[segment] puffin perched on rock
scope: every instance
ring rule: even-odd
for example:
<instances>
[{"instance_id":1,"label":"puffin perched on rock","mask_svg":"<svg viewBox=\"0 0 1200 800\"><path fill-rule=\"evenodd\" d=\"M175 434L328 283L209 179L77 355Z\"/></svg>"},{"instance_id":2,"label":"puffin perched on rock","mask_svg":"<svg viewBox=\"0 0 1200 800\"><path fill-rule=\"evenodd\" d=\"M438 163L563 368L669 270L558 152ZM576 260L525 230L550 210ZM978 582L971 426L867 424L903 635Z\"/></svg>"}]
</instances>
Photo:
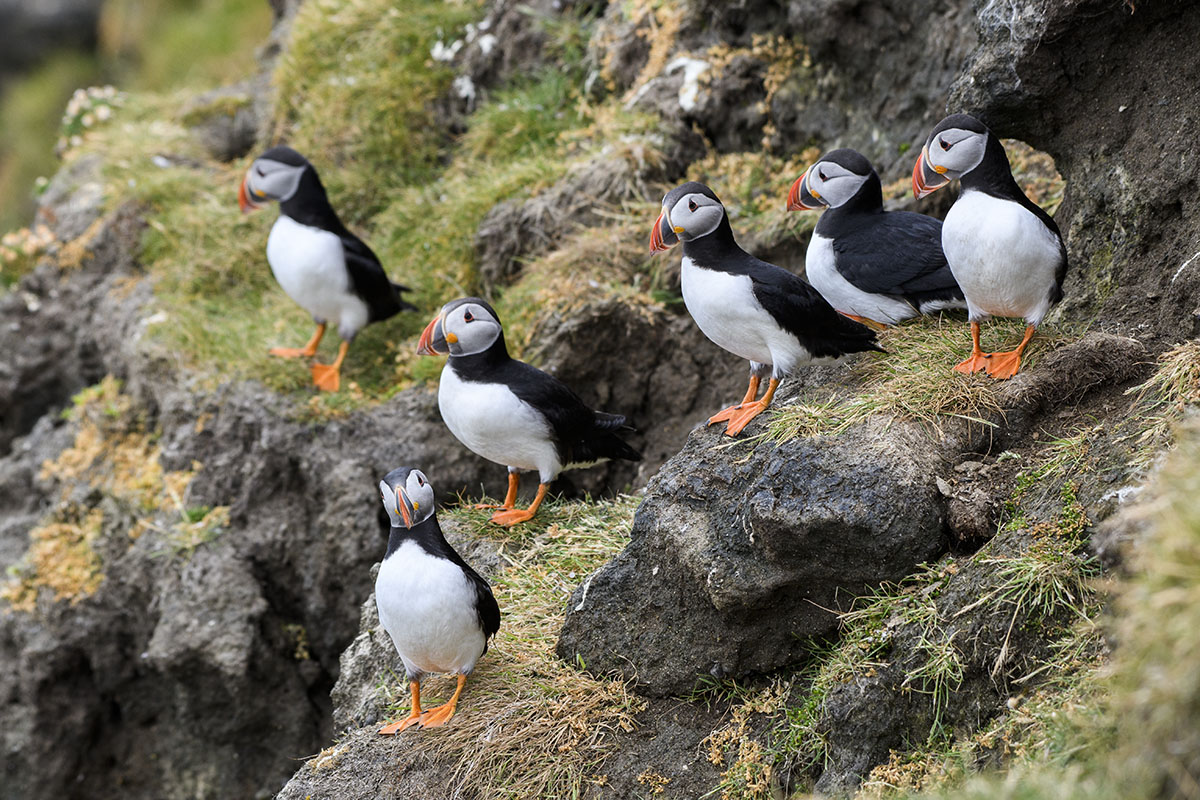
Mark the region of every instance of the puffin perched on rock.
<instances>
[{"instance_id":1,"label":"puffin perched on rock","mask_svg":"<svg viewBox=\"0 0 1200 800\"><path fill-rule=\"evenodd\" d=\"M834 359L849 353L881 350L871 329L836 312L813 287L786 270L753 257L736 244L724 206L710 188L698 182L688 182L672 190L663 199L662 210L651 232L650 251L659 253L683 241L681 284L685 305L705 336L721 347L750 361L751 373L748 390L742 401L709 418L708 425L727 420L726 435L735 436L768 407L782 379L800 365ZM768 388L761 399L755 400L761 378L770 375Z\"/></svg>"},{"instance_id":2,"label":"puffin perched on rock","mask_svg":"<svg viewBox=\"0 0 1200 800\"><path fill-rule=\"evenodd\" d=\"M507 527L532 518L544 499L550 484L564 469L590 465L613 457L638 462L642 456L619 437L619 432L630 431L623 416L591 410L572 390L554 377L509 356L498 315L486 301L471 296L448 302L424 330L416 353L422 355L450 355L441 375L438 397L441 416L455 437L478 456L509 467L509 484L505 499L490 521ZM515 509L520 471L538 471L540 483L535 499L527 509Z\"/></svg>"},{"instance_id":3,"label":"puffin perched on rock","mask_svg":"<svg viewBox=\"0 0 1200 800\"><path fill-rule=\"evenodd\" d=\"M342 342L334 364L312 364L313 383L322 390L337 391L340 386L340 370L350 343L365 325L388 318L403 310L416 310L400 296L408 288L390 281L373 251L341 222L331 205L314 167L299 152L280 145L265 152L251 164L239 188L239 205L244 214L260 207L268 200L278 200L281 213L268 238L267 258L275 278L290 298L311 313L317 326L314 335L303 348L273 348L269 354L286 358L313 357L329 323L336 323Z\"/></svg>"},{"instance_id":4,"label":"puffin perched on rock","mask_svg":"<svg viewBox=\"0 0 1200 800\"><path fill-rule=\"evenodd\" d=\"M376 580L375 595L381 623L390 636L404 664L413 701L410 716L381 728L379 734L392 735L415 725L438 728L451 718L468 676L500 625L500 611L488 582L476 573L447 542L436 519L433 488L419 469L403 467L389 472L378 486L392 524L387 549ZM457 689L445 705L422 712L420 705L420 678L433 672L458 675Z\"/></svg>"},{"instance_id":5,"label":"puffin perched on rock","mask_svg":"<svg viewBox=\"0 0 1200 800\"><path fill-rule=\"evenodd\" d=\"M929 136L915 164L912 177L914 196L922 197L958 178L962 192L947 214L942 230L942 244L949 266L966 297L973 341L972 354L954 369L969 374L982 369L995 378L1011 378L1019 369L1021 355L1047 312L1064 297L1062 287L1067 268L1067 253L1059 228L1051 217L1024 194L1013 177L1005 150L996 136L981 121L961 113L944 118ZM1012 352L984 353L980 345L980 322L990 316L1023 317L1027 324L1022 341Z\"/></svg>"},{"instance_id":6,"label":"puffin perched on rock","mask_svg":"<svg viewBox=\"0 0 1200 800\"><path fill-rule=\"evenodd\" d=\"M792 185L787 202L788 210L829 208L820 218L811 237L806 256L806 278L838 312L878 329L923 314L950 308L965 308L965 299L946 262L941 243L942 223L932 217L910 212L888 212L883 209L881 180L869 161L854 149L835 149L823 155Z\"/></svg>"}]
</instances>

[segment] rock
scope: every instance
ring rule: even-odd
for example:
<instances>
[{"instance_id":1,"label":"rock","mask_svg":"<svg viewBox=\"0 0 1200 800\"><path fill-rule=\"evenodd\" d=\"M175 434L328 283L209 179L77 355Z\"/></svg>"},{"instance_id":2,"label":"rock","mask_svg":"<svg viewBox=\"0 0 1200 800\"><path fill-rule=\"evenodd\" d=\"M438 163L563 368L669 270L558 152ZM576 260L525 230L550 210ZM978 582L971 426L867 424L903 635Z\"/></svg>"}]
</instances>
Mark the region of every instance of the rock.
<instances>
[{"instance_id":1,"label":"rock","mask_svg":"<svg viewBox=\"0 0 1200 800\"><path fill-rule=\"evenodd\" d=\"M258 78L198 95L186 104L181 120L214 159L225 163L248 155L254 148L264 112L267 89L267 77L264 72Z\"/></svg>"},{"instance_id":2,"label":"rock","mask_svg":"<svg viewBox=\"0 0 1200 800\"><path fill-rule=\"evenodd\" d=\"M587 580L572 595L558 645L559 656L570 661L578 657L595 673L617 672L636 680L641 691L654 695L687 692L701 676L740 677L798 662L809 638L831 632L844 603L881 581L896 580L946 548L945 510L934 481L942 459L917 429L875 421L834 438L798 439L776 446L761 443L755 451L730 449L719 430L694 432L681 452L651 481L636 516L630 546Z\"/></svg>"}]
</instances>

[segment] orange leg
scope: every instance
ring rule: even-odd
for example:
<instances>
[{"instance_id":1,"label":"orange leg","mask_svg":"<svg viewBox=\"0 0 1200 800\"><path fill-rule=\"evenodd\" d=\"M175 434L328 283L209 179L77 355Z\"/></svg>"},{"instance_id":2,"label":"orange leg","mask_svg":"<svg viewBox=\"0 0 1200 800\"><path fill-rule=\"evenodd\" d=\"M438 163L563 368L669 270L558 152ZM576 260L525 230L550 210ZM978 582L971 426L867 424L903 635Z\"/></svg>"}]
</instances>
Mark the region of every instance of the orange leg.
<instances>
[{"instance_id":1,"label":"orange leg","mask_svg":"<svg viewBox=\"0 0 1200 800\"><path fill-rule=\"evenodd\" d=\"M493 509L509 510L513 508L515 504L517 496L519 481L519 473L513 472L509 472L507 493L502 505L488 504L477 504L472 507L478 510Z\"/></svg>"},{"instance_id":2,"label":"orange leg","mask_svg":"<svg viewBox=\"0 0 1200 800\"><path fill-rule=\"evenodd\" d=\"M454 714L457 702L463 690L466 680L466 675L459 674L455 692L446 704L427 711L421 715L420 724L422 728L438 727L446 723Z\"/></svg>"},{"instance_id":3,"label":"orange leg","mask_svg":"<svg viewBox=\"0 0 1200 800\"><path fill-rule=\"evenodd\" d=\"M546 495L549 487L548 483L540 483L534 500L527 509L512 508L498 511L491 517L490 521L497 524L507 527L529 520L535 515Z\"/></svg>"},{"instance_id":4,"label":"orange leg","mask_svg":"<svg viewBox=\"0 0 1200 800\"><path fill-rule=\"evenodd\" d=\"M335 392L340 389L340 369L345 358L349 346L349 342L343 341L340 345L338 355L334 362L330 365L318 364L312 364L311 371L314 383L320 390Z\"/></svg>"},{"instance_id":5,"label":"orange leg","mask_svg":"<svg viewBox=\"0 0 1200 800\"><path fill-rule=\"evenodd\" d=\"M986 367L987 374L998 379L1009 379L1019 371L1021 355L1035 332L1035 326L1027 325L1022 341L1015 350L1007 352L993 353Z\"/></svg>"},{"instance_id":6,"label":"orange leg","mask_svg":"<svg viewBox=\"0 0 1200 800\"><path fill-rule=\"evenodd\" d=\"M709 418L707 424L711 425L715 423L731 419L749 403L753 402L757 394L760 383L760 377L753 374L750 378L748 391L742 401L738 404L727 408Z\"/></svg>"},{"instance_id":7,"label":"orange leg","mask_svg":"<svg viewBox=\"0 0 1200 800\"><path fill-rule=\"evenodd\" d=\"M386 725L377 732L381 735L393 735L400 732L417 723L422 714L420 706L420 686L418 681L411 681L410 685L412 700L412 706L410 714L407 718Z\"/></svg>"},{"instance_id":8,"label":"orange leg","mask_svg":"<svg viewBox=\"0 0 1200 800\"><path fill-rule=\"evenodd\" d=\"M747 405L742 411L729 421L725 434L729 436L736 436L744 429L749 422L764 411L769 406L780 383L779 379L771 378L767 390L761 399Z\"/></svg>"},{"instance_id":9,"label":"orange leg","mask_svg":"<svg viewBox=\"0 0 1200 800\"><path fill-rule=\"evenodd\" d=\"M843 312L839 312L848 318L860 323L875 331L880 332L887 330L888 325L871 319L856 315L846 314Z\"/></svg>"},{"instance_id":10,"label":"orange leg","mask_svg":"<svg viewBox=\"0 0 1200 800\"><path fill-rule=\"evenodd\" d=\"M973 347L971 355L952 369L956 371L969 374L987 368L987 359L991 358L991 354L983 353L980 346L980 325L976 322L970 322L971 328Z\"/></svg>"},{"instance_id":11,"label":"orange leg","mask_svg":"<svg viewBox=\"0 0 1200 800\"><path fill-rule=\"evenodd\" d=\"M317 325L315 332L307 344L302 349L288 348L273 348L269 350L269 354L274 356L287 358L310 357L316 355L317 348L326 330L326 324L322 323Z\"/></svg>"}]
</instances>

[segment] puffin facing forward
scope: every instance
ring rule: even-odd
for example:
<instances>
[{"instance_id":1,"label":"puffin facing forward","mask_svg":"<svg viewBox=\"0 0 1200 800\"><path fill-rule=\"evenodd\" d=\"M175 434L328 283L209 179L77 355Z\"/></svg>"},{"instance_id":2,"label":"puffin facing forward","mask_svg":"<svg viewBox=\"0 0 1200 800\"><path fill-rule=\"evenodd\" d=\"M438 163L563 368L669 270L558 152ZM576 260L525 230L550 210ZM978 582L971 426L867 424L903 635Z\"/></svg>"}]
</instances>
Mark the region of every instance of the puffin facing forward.
<instances>
[{"instance_id":1,"label":"puffin facing forward","mask_svg":"<svg viewBox=\"0 0 1200 800\"><path fill-rule=\"evenodd\" d=\"M792 185L787 204L788 210L829 208L818 220L806 254L806 278L836 310L862 323L881 328L923 314L950 308L965 308L965 301L942 252L942 222L917 213L884 211L880 178L868 160L854 149L836 149L822 156Z\"/></svg>"},{"instance_id":2,"label":"puffin facing forward","mask_svg":"<svg viewBox=\"0 0 1200 800\"><path fill-rule=\"evenodd\" d=\"M973 345L971 355L953 369L968 374L982 369L995 378L1008 379L1018 372L1022 353L1049 309L1063 298L1062 284L1067 270L1067 252L1055 220L1026 196L1014 179L1003 146L984 124L969 115L957 114L943 119L929 136L913 169L913 195L923 197L958 177L962 190L947 215L942 230L942 244L949 266L964 293L969 311ZM1012 352L984 353L980 345L980 322L989 316L1022 317L1028 322L1022 341Z\"/></svg>"},{"instance_id":3,"label":"puffin facing forward","mask_svg":"<svg viewBox=\"0 0 1200 800\"><path fill-rule=\"evenodd\" d=\"M382 727L378 733L386 735L398 733L415 724L425 728L441 726L452 717L467 678L478 660L487 650L488 640L500 629L500 611L487 581L477 574L445 540L436 517L433 490L422 471L404 466L389 473L379 484L383 502L392 523L388 546L376 580L375 591L380 620L401 657L410 685L412 704L410 716ZM458 675L457 688L448 703L423 712L420 706L420 679L429 673L446 673Z\"/></svg>"},{"instance_id":4,"label":"puffin facing forward","mask_svg":"<svg viewBox=\"0 0 1200 800\"><path fill-rule=\"evenodd\" d=\"M729 420L725 433L735 437L755 417L768 407L781 380L801 365L834 359L850 353L874 350L882 352L871 329L836 312L813 287L786 270L751 256L736 244L725 209L711 189L700 183L689 181L665 195L661 211L652 231L649 250L661 253L682 240L681 290L687 309L703 333L721 347L750 361L751 375L745 399L709 418L708 424ZM770 376L768 388L761 399L755 400L762 376Z\"/></svg>"},{"instance_id":5,"label":"puffin facing forward","mask_svg":"<svg viewBox=\"0 0 1200 800\"><path fill-rule=\"evenodd\" d=\"M551 482L565 469L590 465L613 457L638 462L642 456L619 437L618 432L631 430L623 416L591 410L573 391L556 378L509 356L498 315L485 300L469 297L448 302L424 330L416 353L423 355L450 355L440 378L438 399L441 416L455 437L478 456L509 467L509 484L505 499L490 521L507 527L532 518L543 501ZM538 471L540 484L535 498L527 509L514 509L521 470Z\"/></svg>"},{"instance_id":6,"label":"puffin facing forward","mask_svg":"<svg viewBox=\"0 0 1200 800\"><path fill-rule=\"evenodd\" d=\"M340 369L351 341L365 325L389 318L402 310L416 310L400 296L408 288L390 281L373 251L345 227L333 209L314 167L297 151L280 145L267 151L252 163L239 188L239 205L243 213L259 208L265 200L279 200L281 213L268 238L267 257L273 273L284 292L313 316L317 331L303 348L273 348L269 354L286 358L313 357L329 323L336 323L342 342L334 364L312 364L313 383L322 390L337 391L340 386Z\"/></svg>"}]
</instances>

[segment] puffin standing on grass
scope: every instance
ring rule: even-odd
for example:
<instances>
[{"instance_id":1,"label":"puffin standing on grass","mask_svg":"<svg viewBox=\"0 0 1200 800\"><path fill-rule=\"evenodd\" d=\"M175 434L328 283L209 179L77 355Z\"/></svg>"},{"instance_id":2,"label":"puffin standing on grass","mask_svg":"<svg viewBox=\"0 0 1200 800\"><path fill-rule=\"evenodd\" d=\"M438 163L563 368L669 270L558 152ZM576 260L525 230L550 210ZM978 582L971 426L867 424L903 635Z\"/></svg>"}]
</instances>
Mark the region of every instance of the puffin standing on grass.
<instances>
[{"instance_id":1,"label":"puffin standing on grass","mask_svg":"<svg viewBox=\"0 0 1200 800\"><path fill-rule=\"evenodd\" d=\"M943 119L930 134L915 164L912 177L914 195L920 199L958 177L962 191L947 215L942 230L942 244L949 266L966 297L972 334L972 354L953 369L968 374L982 369L995 378L1008 379L1018 372L1022 353L1049 309L1063 298L1062 284L1067 270L1067 253L1059 228L1050 216L1026 196L1015 181L1003 146L985 125L970 115L956 114ZM1014 351L984 354L980 345L980 322L990 316L1023 317L1027 324L1023 339Z\"/></svg>"},{"instance_id":2,"label":"puffin standing on grass","mask_svg":"<svg viewBox=\"0 0 1200 800\"><path fill-rule=\"evenodd\" d=\"M751 373L748 390L742 401L709 418L708 425L727 420L726 435L735 436L768 407L782 379L801 365L831 360L852 352L882 351L869 328L836 312L814 288L790 272L751 256L736 244L725 209L711 189L698 182L688 182L670 191L663 200L662 210L651 232L650 251L661 253L682 240L681 289L687 309L704 334L721 347L750 361ZM755 400L761 378L770 375L768 388L761 399Z\"/></svg>"},{"instance_id":3,"label":"puffin standing on grass","mask_svg":"<svg viewBox=\"0 0 1200 800\"><path fill-rule=\"evenodd\" d=\"M279 200L281 213L267 240L267 258L275 278L288 296L312 314L317 327L310 341L302 348L273 348L269 354L286 358L313 357L329 323L336 323L342 341L334 364L312 364L313 383L322 390L337 391L340 386L340 370L351 341L365 325L389 318L402 310L416 310L400 296L408 288L390 281L373 251L345 227L330 204L316 170L300 153L281 145L267 151L252 163L239 188L239 205L244 214L262 206L266 200Z\"/></svg>"},{"instance_id":4,"label":"puffin standing on grass","mask_svg":"<svg viewBox=\"0 0 1200 800\"><path fill-rule=\"evenodd\" d=\"M499 629L500 611L487 581L477 574L445 540L436 517L433 490L422 471L404 466L387 474L378 486L392 525L387 550L376 579L375 594L381 623L390 636L404 664L411 691L412 705L409 717L381 727L379 734L393 735L415 724L425 728L442 726L452 716L467 679L479 658L487 651L488 641ZM420 678L429 673L457 674L457 688L447 704L423 712L420 706Z\"/></svg>"},{"instance_id":5,"label":"puffin standing on grass","mask_svg":"<svg viewBox=\"0 0 1200 800\"><path fill-rule=\"evenodd\" d=\"M792 186L788 196L787 210L829 208L819 218L808 247L806 258L806 278L837 311L871 327L882 328L913 317L950 308L965 308L966 303L942 252L942 223L934 218L910 212L888 212L883 209L881 180L868 160L854 149L836 149L821 156Z\"/></svg>"},{"instance_id":6,"label":"puffin standing on grass","mask_svg":"<svg viewBox=\"0 0 1200 800\"><path fill-rule=\"evenodd\" d=\"M563 469L590 465L613 457L638 462L642 456L619 437L619 432L629 431L625 417L591 410L572 390L556 378L509 356L498 315L485 300L471 297L449 301L423 331L417 351L419 355L450 355L440 378L438 398L441 416L455 437L478 456L509 467L509 483L505 499L490 521L507 527L532 518L543 501L551 483ZM540 488L528 509L514 509L521 470L538 471Z\"/></svg>"}]
</instances>

